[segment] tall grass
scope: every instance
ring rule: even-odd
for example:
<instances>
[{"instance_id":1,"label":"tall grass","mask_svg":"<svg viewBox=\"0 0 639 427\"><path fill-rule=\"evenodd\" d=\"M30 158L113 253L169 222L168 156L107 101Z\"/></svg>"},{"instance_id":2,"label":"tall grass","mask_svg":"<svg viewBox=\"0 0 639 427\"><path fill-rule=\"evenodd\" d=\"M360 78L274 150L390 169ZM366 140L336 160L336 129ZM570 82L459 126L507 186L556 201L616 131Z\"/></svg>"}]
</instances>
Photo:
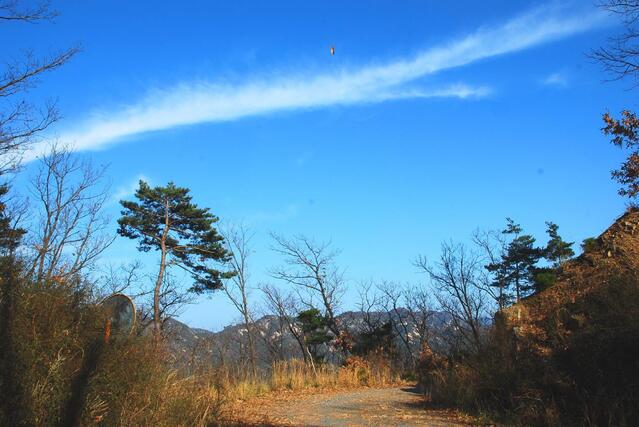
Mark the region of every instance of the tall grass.
<instances>
[{"instance_id":1,"label":"tall grass","mask_svg":"<svg viewBox=\"0 0 639 427\"><path fill-rule=\"evenodd\" d=\"M239 372L234 372L227 368L220 368L211 373L219 379L218 385L228 400L243 400L273 392L301 390L308 389L344 389L371 386L385 386L400 383L399 375L392 371L389 364L384 360L372 358L370 360L359 357L350 357L343 366L324 364L316 365L315 368L301 360L296 359L274 363L268 371L260 373L255 377Z\"/></svg>"}]
</instances>

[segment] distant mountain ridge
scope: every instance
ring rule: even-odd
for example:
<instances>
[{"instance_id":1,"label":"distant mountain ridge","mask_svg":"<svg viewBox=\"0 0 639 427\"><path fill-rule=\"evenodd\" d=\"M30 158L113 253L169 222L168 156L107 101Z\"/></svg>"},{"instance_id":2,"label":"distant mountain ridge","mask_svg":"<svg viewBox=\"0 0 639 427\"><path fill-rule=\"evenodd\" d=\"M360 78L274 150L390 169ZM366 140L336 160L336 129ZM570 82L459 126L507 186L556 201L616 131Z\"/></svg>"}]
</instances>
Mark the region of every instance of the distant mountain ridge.
<instances>
[{"instance_id":1,"label":"distant mountain ridge","mask_svg":"<svg viewBox=\"0 0 639 427\"><path fill-rule=\"evenodd\" d=\"M218 333L199 328L193 328L171 317L165 321L164 331L170 349L177 359L183 363L195 360L209 360L214 364L223 364L246 359L247 353L246 329L243 324L235 324L227 326ZM273 360L302 357L297 343L284 322L280 322L279 316L267 315L255 321L254 326L256 333L255 344L258 363L263 366L269 366ZM370 319L380 323L389 319L395 322L396 328L394 339L396 347L401 351L407 352L406 341L411 347L412 351L419 352L420 335L416 324L408 319L408 310L401 308L397 313L375 312L369 313ZM353 336L358 335L364 328L365 313L358 311L347 311L337 317L338 322ZM449 315L442 312L429 312L428 327L431 332L443 333L452 326ZM337 351L330 346L326 346L324 351L328 360ZM438 347L437 338L433 337L429 340L431 346Z\"/></svg>"}]
</instances>

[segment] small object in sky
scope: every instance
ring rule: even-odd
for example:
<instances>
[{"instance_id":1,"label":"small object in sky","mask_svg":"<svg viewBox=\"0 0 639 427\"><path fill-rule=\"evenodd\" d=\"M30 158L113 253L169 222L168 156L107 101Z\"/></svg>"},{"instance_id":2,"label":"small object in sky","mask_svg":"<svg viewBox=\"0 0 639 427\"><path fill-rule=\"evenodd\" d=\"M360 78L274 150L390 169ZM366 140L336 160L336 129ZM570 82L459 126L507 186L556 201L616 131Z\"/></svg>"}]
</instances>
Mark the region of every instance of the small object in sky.
<instances>
[{"instance_id":1,"label":"small object in sky","mask_svg":"<svg viewBox=\"0 0 639 427\"><path fill-rule=\"evenodd\" d=\"M334 46L331 46L330 49L331 54L333 57L335 53L335 49Z\"/></svg>"}]
</instances>

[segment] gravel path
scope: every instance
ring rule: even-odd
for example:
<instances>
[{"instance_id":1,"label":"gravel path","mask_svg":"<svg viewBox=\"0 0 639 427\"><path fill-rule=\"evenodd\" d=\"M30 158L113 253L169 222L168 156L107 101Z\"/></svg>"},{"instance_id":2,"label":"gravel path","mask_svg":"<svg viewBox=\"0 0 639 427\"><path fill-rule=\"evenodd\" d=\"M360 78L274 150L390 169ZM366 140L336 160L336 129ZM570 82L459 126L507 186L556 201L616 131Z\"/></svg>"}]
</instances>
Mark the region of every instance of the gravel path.
<instances>
[{"instance_id":1,"label":"gravel path","mask_svg":"<svg viewBox=\"0 0 639 427\"><path fill-rule=\"evenodd\" d=\"M261 414L259 421L253 415L256 424L279 426L430 426L434 427L451 426L467 426L473 424L453 411L428 409L424 405L422 396L409 386L399 388L369 389L354 391L311 395L266 401L252 404L250 410L255 414Z\"/></svg>"}]
</instances>

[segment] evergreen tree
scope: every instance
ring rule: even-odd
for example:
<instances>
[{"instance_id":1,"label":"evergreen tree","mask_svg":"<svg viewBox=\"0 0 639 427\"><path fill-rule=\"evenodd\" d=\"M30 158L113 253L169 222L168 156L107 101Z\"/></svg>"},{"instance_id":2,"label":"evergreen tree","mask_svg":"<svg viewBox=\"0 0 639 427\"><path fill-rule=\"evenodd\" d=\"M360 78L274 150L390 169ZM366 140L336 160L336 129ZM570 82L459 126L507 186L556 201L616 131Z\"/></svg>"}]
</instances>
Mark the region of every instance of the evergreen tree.
<instances>
[{"instance_id":1,"label":"evergreen tree","mask_svg":"<svg viewBox=\"0 0 639 427\"><path fill-rule=\"evenodd\" d=\"M546 246L542 251L542 256L550 262L550 266L535 268L534 273L534 290L536 294L554 285L556 281L558 270L563 263L575 255L571 247L575 242L565 242L558 233L558 225L547 220L546 225L547 227L546 232L549 236L549 240Z\"/></svg>"},{"instance_id":2,"label":"evergreen tree","mask_svg":"<svg viewBox=\"0 0 639 427\"><path fill-rule=\"evenodd\" d=\"M122 236L138 240L138 250L147 252L153 249L160 252L160 265L154 289L154 324L156 336L158 338L161 325L160 312L160 301L161 289L167 266L177 266L188 272L195 281L189 290L196 293L201 293L221 288L223 279L233 277L234 272L222 272L211 266L211 262L224 263L228 261L230 255L223 245L223 240L213 225L219 220L206 208L200 208L191 202L192 198L189 194L189 189L177 187L171 182L165 187L159 186L152 188L145 182L141 180L135 194L137 201L121 201L122 209L118 232Z\"/></svg>"},{"instance_id":3,"label":"evergreen tree","mask_svg":"<svg viewBox=\"0 0 639 427\"><path fill-rule=\"evenodd\" d=\"M491 263L485 266L488 271L492 273L493 280L489 285L498 289L496 297L499 309L501 310L512 302L513 297L508 288L508 272L507 265L503 258L498 262Z\"/></svg>"},{"instance_id":4,"label":"evergreen tree","mask_svg":"<svg viewBox=\"0 0 639 427\"><path fill-rule=\"evenodd\" d=\"M353 353L357 355L366 357L373 352L381 352L387 355L390 355L394 349L393 341L394 337L392 320L387 321L379 324L370 330L362 332L357 336L353 348Z\"/></svg>"},{"instance_id":5,"label":"evergreen tree","mask_svg":"<svg viewBox=\"0 0 639 427\"><path fill-rule=\"evenodd\" d=\"M534 247L535 241L534 237L526 234L522 234L522 228L511 219L507 217L507 225L503 233L515 236L508 245L507 250L502 262L506 280L510 287L513 287L515 292L515 299L517 302L524 296L535 290L535 283L534 278L537 263L544 253L541 249Z\"/></svg>"},{"instance_id":6,"label":"evergreen tree","mask_svg":"<svg viewBox=\"0 0 639 427\"><path fill-rule=\"evenodd\" d=\"M574 256L574 252L572 248L573 242L565 242L558 233L558 225L552 222L546 221L547 228L546 232L550 238L544 251L544 257L551 262L554 268L558 268L562 264L573 256Z\"/></svg>"},{"instance_id":7,"label":"evergreen tree","mask_svg":"<svg viewBox=\"0 0 639 427\"><path fill-rule=\"evenodd\" d=\"M316 308L310 308L310 309L302 311L298 314L297 319L300 322L304 337L305 342L314 360L319 362L319 346L332 340L332 337L328 330L329 319L325 316Z\"/></svg>"}]
</instances>

